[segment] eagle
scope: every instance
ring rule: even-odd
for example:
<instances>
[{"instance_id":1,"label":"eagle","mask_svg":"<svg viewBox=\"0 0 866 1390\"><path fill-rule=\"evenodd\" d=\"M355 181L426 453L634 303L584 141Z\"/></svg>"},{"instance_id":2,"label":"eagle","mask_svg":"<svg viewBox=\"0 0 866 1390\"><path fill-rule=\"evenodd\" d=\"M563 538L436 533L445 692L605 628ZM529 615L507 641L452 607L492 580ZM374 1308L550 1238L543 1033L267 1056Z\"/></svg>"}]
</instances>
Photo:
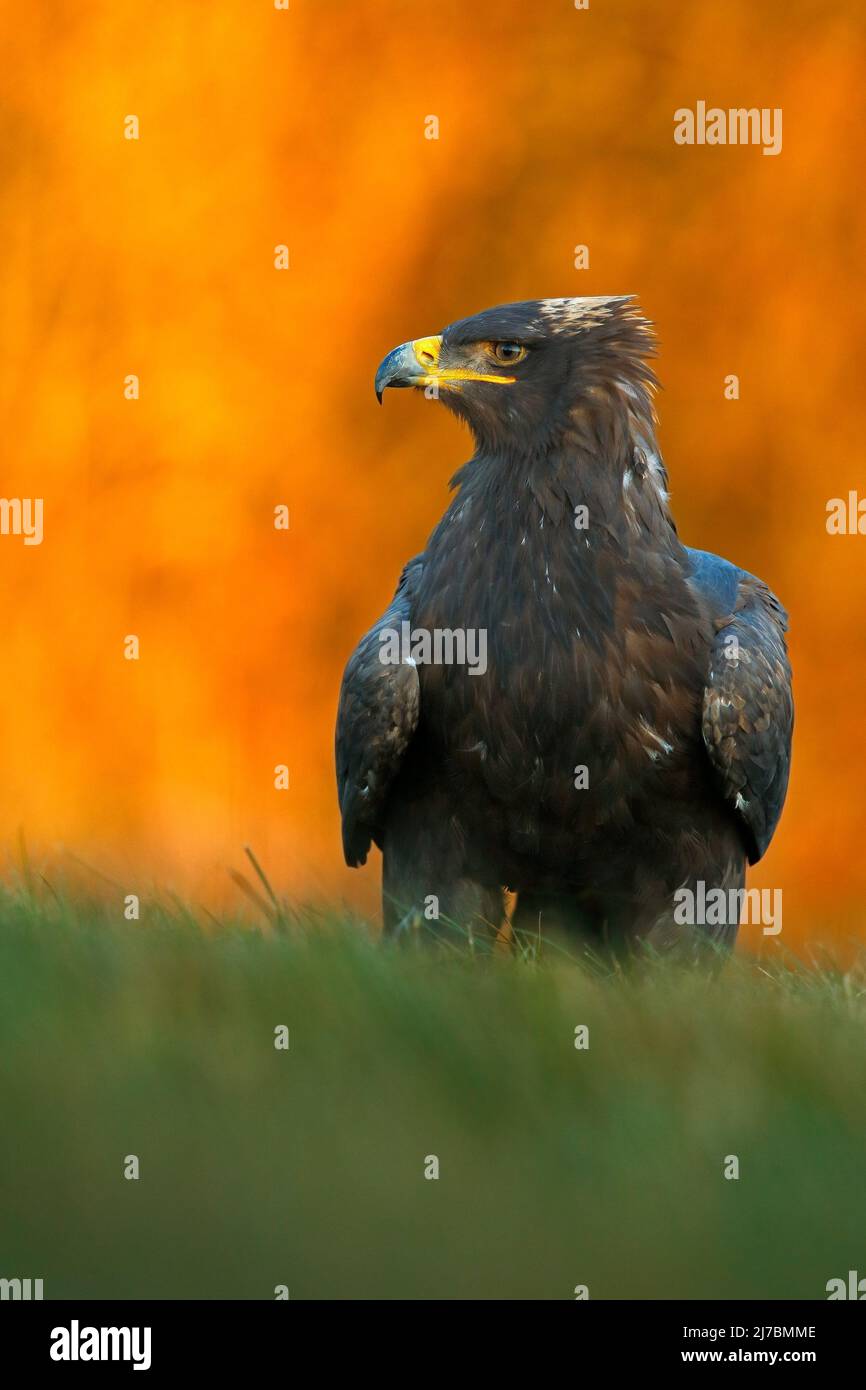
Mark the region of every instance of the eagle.
<instances>
[{"instance_id":1,"label":"eagle","mask_svg":"<svg viewBox=\"0 0 866 1390\"><path fill-rule=\"evenodd\" d=\"M766 583L722 557L682 544L671 512L667 476L656 438L654 332L632 295L530 300L489 309L389 351L376 372L375 391L411 387L443 404L470 427L475 453L452 479L453 498L422 552L406 563L391 603L354 649L342 679L336 727L336 766L345 862L361 866L373 843L383 852L383 929L388 937L422 925L434 937L469 932L477 940L502 930L509 902L511 927L630 954L638 945L731 948L737 934L747 867L765 855L782 811L789 775L793 714L786 613ZM691 902L732 902L737 908L689 920Z\"/></svg>"}]
</instances>

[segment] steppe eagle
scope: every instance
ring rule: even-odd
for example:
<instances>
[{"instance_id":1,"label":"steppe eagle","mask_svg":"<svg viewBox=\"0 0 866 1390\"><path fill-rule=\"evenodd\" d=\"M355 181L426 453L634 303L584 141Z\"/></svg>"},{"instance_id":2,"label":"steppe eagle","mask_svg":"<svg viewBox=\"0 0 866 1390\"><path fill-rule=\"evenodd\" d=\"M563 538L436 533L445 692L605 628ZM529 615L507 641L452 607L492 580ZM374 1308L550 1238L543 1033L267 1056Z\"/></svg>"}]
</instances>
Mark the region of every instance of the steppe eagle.
<instances>
[{"instance_id":1,"label":"steppe eagle","mask_svg":"<svg viewBox=\"0 0 866 1390\"><path fill-rule=\"evenodd\" d=\"M375 377L378 397L388 387L416 387L437 398L470 425L476 452L452 479L455 495L421 554L406 564L391 604L358 645L346 667L339 700L336 758L345 858L362 865L373 842L382 852L385 933L419 923L434 932L500 927L505 889L517 894L514 929L565 929L617 948L645 939L663 945L687 939L733 943L738 920L683 925L684 893L741 892L746 868L764 855L779 819L788 783L793 713L785 612L764 582L717 555L688 548L678 539L655 431L652 328L629 296L541 300L504 305L455 322L440 335L410 341L387 354Z\"/></svg>"}]
</instances>

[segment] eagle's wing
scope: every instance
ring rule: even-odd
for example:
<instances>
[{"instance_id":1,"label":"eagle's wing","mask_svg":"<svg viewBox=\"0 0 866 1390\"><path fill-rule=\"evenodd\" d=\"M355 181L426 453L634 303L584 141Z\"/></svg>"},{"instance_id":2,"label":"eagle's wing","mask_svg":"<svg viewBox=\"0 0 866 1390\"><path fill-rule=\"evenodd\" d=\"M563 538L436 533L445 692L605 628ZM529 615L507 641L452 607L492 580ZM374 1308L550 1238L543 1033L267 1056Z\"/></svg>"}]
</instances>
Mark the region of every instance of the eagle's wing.
<instances>
[{"instance_id":1,"label":"eagle's wing","mask_svg":"<svg viewBox=\"0 0 866 1390\"><path fill-rule=\"evenodd\" d=\"M786 647L787 616L778 599L762 581L713 555L692 550L692 582L711 606L716 633L703 700L702 735L722 795L735 811L743 830L750 863L757 863L768 847L782 811L789 778L793 721L791 674Z\"/></svg>"},{"instance_id":2,"label":"eagle's wing","mask_svg":"<svg viewBox=\"0 0 866 1390\"><path fill-rule=\"evenodd\" d=\"M340 693L336 730L336 765L345 860L352 868L364 863L372 840L381 847L382 823L388 792L416 728L420 706L418 673L414 663L382 664L380 633L386 629L400 632L403 621L411 622L411 606L423 569L423 555L405 565L394 598L382 617L359 642L345 669Z\"/></svg>"}]
</instances>

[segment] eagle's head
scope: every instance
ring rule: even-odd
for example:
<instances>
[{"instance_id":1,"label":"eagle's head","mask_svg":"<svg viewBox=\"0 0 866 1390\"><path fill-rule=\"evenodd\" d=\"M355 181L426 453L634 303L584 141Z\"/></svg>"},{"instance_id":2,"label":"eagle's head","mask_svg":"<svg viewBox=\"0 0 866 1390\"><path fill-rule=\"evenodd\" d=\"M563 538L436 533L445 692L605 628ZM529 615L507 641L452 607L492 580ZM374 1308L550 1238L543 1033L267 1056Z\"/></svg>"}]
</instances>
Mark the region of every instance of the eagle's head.
<instances>
[{"instance_id":1,"label":"eagle's head","mask_svg":"<svg viewBox=\"0 0 866 1390\"><path fill-rule=\"evenodd\" d=\"M442 402L469 423L480 447L537 455L555 445L581 406L600 405L609 392L623 393L634 412L650 417L654 377L645 360L655 351L651 325L641 315L631 296L603 296L526 301L499 306L453 323L438 335L406 342L386 355L376 374L375 387L379 402L386 387L416 387Z\"/></svg>"}]
</instances>

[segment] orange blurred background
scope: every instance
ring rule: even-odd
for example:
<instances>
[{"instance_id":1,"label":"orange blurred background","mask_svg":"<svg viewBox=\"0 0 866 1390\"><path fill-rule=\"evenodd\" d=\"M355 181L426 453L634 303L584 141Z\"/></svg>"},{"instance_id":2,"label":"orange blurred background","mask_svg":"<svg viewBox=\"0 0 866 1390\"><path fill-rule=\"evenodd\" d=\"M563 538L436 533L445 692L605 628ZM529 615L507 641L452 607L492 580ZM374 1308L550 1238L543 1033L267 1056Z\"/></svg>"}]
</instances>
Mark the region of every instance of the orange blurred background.
<instances>
[{"instance_id":1,"label":"orange blurred background","mask_svg":"<svg viewBox=\"0 0 866 1390\"><path fill-rule=\"evenodd\" d=\"M287 13L266 0L79 1L4 8L0 220L0 417L3 497L44 497L44 544L1 535L0 838L12 854L21 828L34 856L77 855L133 892L157 883L214 904L238 900L227 872L251 842L275 885L295 898L340 901L377 913L379 858L356 874L342 867L332 761L333 718L341 670L351 647L389 599L403 561L420 549L447 501L446 481L470 451L455 420L407 392L375 405L372 373L387 349L496 302L545 296L635 291L660 332L660 431L681 535L762 575L789 606L798 714L792 787L779 834L751 884L784 888L785 945L862 935L866 537L827 535L826 501L866 484L863 462L864 206L862 191L866 25L860 4L743 0L573 5L571 1L292 0ZM756 147L676 146L673 111L697 104L783 108L783 152L768 158ZM290 790L274 790L275 764L289 765ZM125 635L140 637L140 660L124 660ZM290 507L290 530L274 530L276 505ZM727 374L740 376L740 401L723 396ZM140 376L140 400L124 399L127 375ZM589 246L590 269L574 269L577 244ZM123 138L126 116L139 117L140 139ZM289 270L273 266L278 244L289 246ZM439 117L439 140L425 139L427 116Z\"/></svg>"}]
</instances>

